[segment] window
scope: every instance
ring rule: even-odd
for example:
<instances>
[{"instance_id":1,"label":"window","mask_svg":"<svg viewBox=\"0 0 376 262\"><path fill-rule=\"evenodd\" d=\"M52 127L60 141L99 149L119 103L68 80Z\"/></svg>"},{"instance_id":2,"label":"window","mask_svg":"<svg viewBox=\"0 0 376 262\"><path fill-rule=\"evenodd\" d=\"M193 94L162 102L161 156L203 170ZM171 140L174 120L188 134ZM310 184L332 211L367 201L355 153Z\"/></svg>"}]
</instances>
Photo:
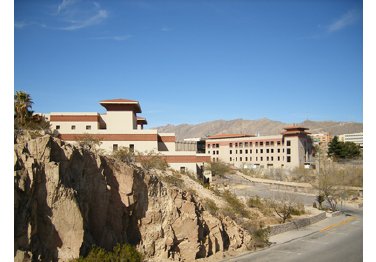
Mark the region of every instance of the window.
<instances>
[{"instance_id":1,"label":"window","mask_svg":"<svg viewBox=\"0 0 376 262\"><path fill-rule=\"evenodd\" d=\"M239 147L243 147L243 143L241 141L239 144Z\"/></svg>"},{"instance_id":2,"label":"window","mask_svg":"<svg viewBox=\"0 0 376 262\"><path fill-rule=\"evenodd\" d=\"M280 145L282 143L279 141L277 141L277 145Z\"/></svg>"},{"instance_id":3,"label":"window","mask_svg":"<svg viewBox=\"0 0 376 262\"><path fill-rule=\"evenodd\" d=\"M184 167L180 167L180 173L185 173L186 172L186 168L183 166Z\"/></svg>"},{"instance_id":4,"label":"window","mask_svg":"<svg viewBox=\"0 0 376 262\"><path fill-rule=\"evenodd\" d=\"M263 149L260 149L260 153L263 153Z\"/></svg>"},{"instance_id":5,"label":"window","mask_svg":"<svg viewBox=\"0 0 376 262\"><path fill-rule=\"evenodd\" d=\"M269 161L269 157L267 157L267 161Z\"/></svg>"},{"instance_id":6,"label":"window","mask_svg":"<svg viewBox=\"0 0 376 262\"><path fill-rule=\"evenodd\" d=\"M213 155L217 154L215 153L217 152L213 150Z\"/></svg>"},{"instance_id":7,"label":"window","mask_svg":"<svg viewBox=\"0 0 376 262\"><path fill-rule=\"evenodd\" d=\"M256 157L256 161L258 161L258 157Z\"/></svg>"},{"instance_id":8,"label":"window","mask_svg":"<svg viewBox=\"0 0 376 262\"><path fill-rule=\"evenodd\" d=\"M245 161L248 161L248 157L245 157Z\"/></svg>"},{"instance_id":9,"label":"window","mask_svg":"<svg viewBox=\"0 0 376 262\"><path fill-rule=\"evenodd\" d=\"M59 130L60 129L60 125L56 125L56 129Z\"/></svg>"},{"instance_id":10,"label":"window","mask_svg":"<svg viewBox=\"0 0 376 262\"><path fill-rule=\"evenodd\" d=\"M250 157L250 161L252 161L252 157Z\"/></svg>"},{"instance_id":11,"label":"window","mask_svg":"<svg viewBox=\"0 0 376 262\"><path fill-rule=\"evenodd\" d=\"M280 153L280 149L277 149L277 153Z\"/></svg>"},{"instance_id":12,"label":"window","mask_svg":"<svg viewBox=\"0 0 376 262\"><path fill-rule=\"evenodd\" d=\"M289 148L287 148L287 154L290 155L291 153L291 149Z\"/></svg>"},{"instance_id":13,"label":"window","mask_svg":"<svg viewBox=\"0 0 376 262\"><path fill-rule=\"evenodd\" d=\"M229 154L232 154L232 150L231 151L230 149Z\"/></svg>"},{"instance_id":14,"label":"window","mask_svg":"<svg viewBox=\"0 0 376 262\"><path fill-rule=\"evenodd\" d=\"M217 153L218 156L219 152L218 149L216 153Z\"/></svg>"},{"instance_id":15,"label":"window","mask_svg":"<svg viewBox=\"0 0 376 262\"><path fill-rule=\"evenodd\" d=\"M238 147L238 143L235 143L235 147Z\"/></svg>"},{"instance_id":16,"label":"window","mask_svg":"<svg viewBox=\"0 0 376 262\"><path fill-rule=\"evenodd\" d=\"M242 161L242 157L240 157L240 161Z\"/></svg>"},{"instance_id":17,"label":"window","mask_svg":"<svg viewBox=\"0 0 376 262\"><path fill-rule=\"evenodd\" d=\"M242 150L239 150L239 153L242 154Z\"/></svg>"},{"instance_id":18,"label":"window","mask_svg":"<svg viewBox=\"0 0 376 262\"><path fill-rule=\"evenodd\" d=\"M269 149L266 149L266 153L269 153Z\"/></svg>"},{"instance_id":19,"label":"window","mask_svg":"<svg viewBox=\"0 0 376 262\"><path fill-rule=\"evenodd\" d=\"M268 141L265 143L267 147L268 145L269 147L269 142Z\"/></svg>"},{"instance_id":20,"label":"window","mask_svg":"<svg viewBox=\"0 0 376 262\"><path fill-rule=\"evenodd\" d=\"M260 161L263 161L263 157L260 157Z\"/></svg>"},{"instance_id":21,"label":"window","mask_svg":"<svg viewBox=\"0 0 376 262\"><path fill-rule=\"evenodd\" d=\"M207 148L210 148L210 144L209 145L208 143Z\"/></svg>"},{"instance_id":22,"label":"window","mask_svg":"<svg viewBox=\"0 0 376 262\"><path fill-rule=\"evenodd\" d=\"M216 147L219 148L219 144L216 144Z\"/></svg>"},{"instance_id":23,"label":"window","mask_svg":"<svg viewBox=\"0 0 376 262\"><path fill-rule=\"evenodd\" d=\"M86 130L91 130L91 125L87 125L86 128Z\"/></svg>"},{"instance_id":24,"label":"window","mask_svg":"<svg viewBox=\"0 0 376 262\"><path fill-rule=\"evenodd\" d=\"M245 142L245 147L248 147L248 142Z\"/></svg>"},{"instance_id":25,"label":"window","mask_svg":"<svg viewBox=\"0 0 376 262\"><path fill-rule=\"evenodd\" d=\"M255 142L255 146L258 146L258 142Z\"/></svg>"},{"instance_id":26,"label":"window","mask_svg":"<svg viewBox=\"0 0 376 262\"><path fill-rule=\"evenodd\" d=\"M210 154L210 151L208 151L208 154Z\"/></svg>"},{"instance_id":27,"label":"window","mask_svg":"<svg viewBox=\"0 0 376 262\"><path fill-rule=\"evenodd\" d=\"M271 141L271 146L274 146L274 141Z\"/></svg>"},{"instance_id":28,"label":"window","mask_svg":"<svg viewBox=\"0 0 376 262\"><path fill-rule=\"evenodd\" d=\"M248 154L248 150L246 148L245 153L246 154Z\"/></svg>"},{"instance_id":29,"label":"window","mask_svg":"<svg viewBox=\"0 0 376 262\"><path fill-rule=\"evenodd\" d=\"M76 128L75 124L74 126L73 124L71 127L71 130L75 130Z\"/></svg>"},{"instance_id":30,"label":"window","mask_svg":"<svg viewBox=\"0 0 376 262\"><path fill-rule=\"evenodd\" d=\"M129 149L130 152L134 152L134 144L130 144Z\"/></svg>"},{"instance_id":31,"label":"window","mask_svg":"<svg viewBox=\"0 0 376 262\"><path fill-rule=\"evenodd\" d=\"M236 150L235 152L237 155L238 151L238 150Z\"/></svg>"},{"instance_id":32,"label":"window","mask_svg":"<svg viewBox=\"0 0 376 262\"><path fill-rule=\"evenodd\" d=\"M263 146L263 142L260 142L260 146Z\"/></svg>"},{"instance_id":33,"label":"window","mask_svg":"<svg viewBox=\"0 0 376 262\"><path fill-rule=\"evenodd\" d=\"M232 161L232 157L230 157L229 160Z\"/></svg>"},{"instance_id":34,"label":"window","mask_svg":"<svg viewBox=\"0 0 376 262\"><path fill-rule=\"evenodd\" d=\"M252 142L250 142L249 144L250 148L252 146Z\"/></svg>"},{"instance_id":35,"label":"window","mask_svg":"<svg viewBox=\"0 0 376 262\"><path fill-rule=\"evenodd\" d=\"M289 156L287 156L287 162L291 162L291 157Z\"/></svg>"},{"instance_id":36,"label":"window","mask_svg":"<svg viewBox=\"0 0 376 262\"><path fill-rule=\"evenodd\" d=\"M291 146L291 141L289 140L286 141L286 146Z\"/></svg>"},{"instance_id":37,"label":"window","mask_svg":"<svg viewBox=\"0 0 376 262\"><path fill-rule=\"evenodd\" d=\"M118 144L113 144L113 151L117 151L118 149Z\"/></svg>"},{"instance_id":38,"label":"window","mask_svg":"<svg viewBox=\"0 0 376 262\"><path fill-rule=\"evenodd\" d=\"M278 155L277 160L280 161L280 157Z\"/></svg>"},{"instance_id":39,"label":"window","mask_svg":"<svg viewBox=\"0 0 376 262\"><path fill-rule=\"evenodd\" d=\"M274 149L271 149L271 153L274 153Z\"/></svg>"},{"instance_id":40,"label":"window","mask_svg":"<svg viewBox=\"0 0 376 262\"><path fill-rule=\"evenodd\" d=\"M271 161L273 161L273 157L271 157Z\"/></svg>"},{"instance_id":41,"label":"window","mask_svg":"<svg viewBox=\"0 0 376 262\"><path fill-rule=\"evenodd\" d=\"M252 153L252 148L250 151L251 155Z\"/></svg>"},{"instance_id":42,"label":"window","mask_svg":"<svg viewBox=\"0 0 376 262\"><path fill-rule=\"evenodd\" d=\"M233 147L233 144L231 143L229 143L229 147Z\"/></svg>"},{"instance_id":43,"label":"window","mask_svg":"<svg viewBox=\"0 0 376 262\"><path fill-rule=\"evenodd\" d=\"M256 149L256 153L258 153L258 149Z\"/></svg>"}]
</instances>

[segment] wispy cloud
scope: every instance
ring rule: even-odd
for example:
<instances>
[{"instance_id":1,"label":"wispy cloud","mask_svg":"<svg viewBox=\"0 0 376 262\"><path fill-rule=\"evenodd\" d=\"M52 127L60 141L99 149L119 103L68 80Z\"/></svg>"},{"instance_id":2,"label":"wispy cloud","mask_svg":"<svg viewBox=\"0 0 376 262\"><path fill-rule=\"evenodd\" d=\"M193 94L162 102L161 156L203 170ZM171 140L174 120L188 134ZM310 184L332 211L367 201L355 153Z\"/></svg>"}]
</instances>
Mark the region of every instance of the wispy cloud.
<instances>
[{"instance_id":1,"label":"wispy cloud","mask_svg":"<svg viewBox=\"0 0 376 262\"><path fill-rule=\"evenodd\" d=\"M94 37L91 39L100 40L110 40L119 41L123 41L127 40L133 36L131 35L119 35L115 36L106 36L98 37Z\"/></svg>"},{"instance_id":2,"label":"wispy cloud","mask_svg":"<svg viewBox=\"0 0 376 262\"><path fill-rule=\"evenodd\" d=\"M60 28L63 30L67 30L70 31L84 28L99 24L105 19L108 17L108 13L106 10L102 9L100 9L93 15L82 20L78 21L74 20L75 21L69 21L71 25Z\"/></svg>"},{"instance_id":3,"label":"wispy cloud","mask_svg":"<svg viewBox=\"0 0 376 262\"><path fill-rule=\"evenodd\" d=\"M358 19L359 17L359 13L355 10L350 10L339 18L333 22L327 27L327 31L330 33L332 33L340 30L355 23Z\"/></svg>"},{"instance_id":4,"label":"wispy cloud","mask_svg":"<svg viewBox=\"0 0 376 262\"><path fill-rule=\"evenodd\" d=\"M16 29L22 29L28 26L37 25L35 26L45 27L43 28L47 27L46 25L41 23L35 22L30 22L20 21L16 21L14 25Z\"/></svg>"},{"instance_id":5,"label":"wispy cloud","mask_svg":"<svg viewBox=\"0 0 376 262\"><path fill-rule=\"evenodd\" d=\"M64 0L58 5L57 12L57 13L61 13L64 10L68 8L68 7L73 5L77 3L77 0Z\"/></svg>"}]
</instances>

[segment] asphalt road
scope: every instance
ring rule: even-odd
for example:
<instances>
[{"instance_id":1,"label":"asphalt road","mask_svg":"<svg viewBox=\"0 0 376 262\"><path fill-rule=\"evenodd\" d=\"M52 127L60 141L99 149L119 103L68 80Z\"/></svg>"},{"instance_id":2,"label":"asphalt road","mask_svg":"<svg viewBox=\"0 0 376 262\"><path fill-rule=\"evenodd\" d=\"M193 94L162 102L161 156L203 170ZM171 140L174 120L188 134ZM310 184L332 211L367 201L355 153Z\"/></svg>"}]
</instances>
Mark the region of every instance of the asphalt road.
<instances>
[{"instance_id":1,"label":"asphalt road","mask_svg":"<svg viewBox=\"0 0 376 262\"><path fill-rule=\"evenodd\" d=\"M349 208L345 214L338 217L329 219L321 224L321 228L317 228L317 230L307 235L292 239L280 244L272 245L271 247L261 251L246 254L226 261L251 261L264 262L275 261L282 262L286 261L323 262L357 262L363 260L363 231L362 210ZM293 231L288 233L293 237L296 232Z\"/></svg>"}]
</instances>

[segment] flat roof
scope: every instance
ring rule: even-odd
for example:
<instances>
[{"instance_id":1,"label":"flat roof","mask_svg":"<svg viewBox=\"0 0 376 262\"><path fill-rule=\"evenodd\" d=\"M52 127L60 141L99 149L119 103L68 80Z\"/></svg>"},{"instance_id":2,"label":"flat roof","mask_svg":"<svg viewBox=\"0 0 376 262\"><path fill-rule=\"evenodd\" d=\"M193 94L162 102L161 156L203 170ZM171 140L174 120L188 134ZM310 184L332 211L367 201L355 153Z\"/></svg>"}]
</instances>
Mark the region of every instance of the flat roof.
<instances>
[{"instance_id":1,"label":"flat roof","mask_svg":"<svg viewBox=\"0 0 376 262\"><path fill-rule=\"evenodd\" d=\"M216 135L208 136L207 139L219 139L232 138L249 137L255 137L255 135L243 134L218 134Z\"/></svg>"}]
</instances>

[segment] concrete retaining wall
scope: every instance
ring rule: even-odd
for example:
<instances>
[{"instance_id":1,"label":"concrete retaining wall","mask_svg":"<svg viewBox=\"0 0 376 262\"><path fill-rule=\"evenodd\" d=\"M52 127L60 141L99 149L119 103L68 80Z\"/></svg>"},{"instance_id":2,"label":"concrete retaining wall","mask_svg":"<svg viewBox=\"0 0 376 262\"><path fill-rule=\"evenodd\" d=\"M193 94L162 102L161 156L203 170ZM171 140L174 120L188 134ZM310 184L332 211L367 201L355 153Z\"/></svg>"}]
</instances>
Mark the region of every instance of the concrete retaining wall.
<instances>
[{"instance_id":1,"label":"concrete retaining wall","mask_svg":"<svg viewBox=\"0 0 376 262\"><path fill-rule=\"evenodd\" d=\"M313 224L322 220L326 218L326 211L311 217L298 219L287 223L270 226L270 231L269 236L277 235L278 234L297 229Z\"/></svg>"}]
</instances>

